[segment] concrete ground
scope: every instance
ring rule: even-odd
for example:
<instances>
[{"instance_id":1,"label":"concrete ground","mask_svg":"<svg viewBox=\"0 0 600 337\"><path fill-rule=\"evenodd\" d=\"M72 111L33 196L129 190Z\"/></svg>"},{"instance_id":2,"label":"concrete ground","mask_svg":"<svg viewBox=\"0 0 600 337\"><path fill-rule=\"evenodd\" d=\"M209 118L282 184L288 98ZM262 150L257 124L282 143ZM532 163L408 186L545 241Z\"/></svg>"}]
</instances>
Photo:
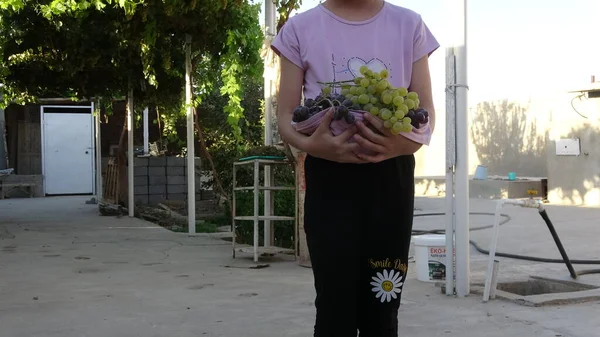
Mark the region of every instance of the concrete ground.
<instances>
[{"instance_id":1,"label":"concrete ground","mask_svg":"<svg viewBox=\"0 0 600 337\"><path fill-rule=\"evenodd\" d=\"M285 258L270 260L270 267L262 269L230 268L247 265L245 257L235 261L231 259L230 243L214 237L177 234L137 219L98 216L97 205L85 205L85 197L0 200L0 337L108 337L153 337L221 336L226 337L310 337L314 318L312 272ZM400 314L400 336L423 336L498 337L502 336L579 337L600 336L600 301L577 304L531 308L500 300L482 303L480 294L462 298L446 297L434 285L416 280L414 264L411 264ZM597 239L600 235L600 209L563 207L554 206L547 210L573 259L600 259ZM559 257L548 232L536 211L507 207L505 211L513 220L502 227L499 251L549 257ZM564 265L501 259L501 281L514 277L522 279L531 274L565 279L569 276ZM473 282L483 280L487 257L472 250ZM443 199L418 199L418 213L443 211ZM414 226L420 229L443 228L443 217L417 217ZM493 211L493 203L474 199L471 204L472 211ZM490 230L472 232L472 238L487 247ZM492 216L472 216L472 227L491 224ZM579 282L600 285L600 276L586 274ZM578 270L590 267L577 265Z\"/></svg>"}]
</instances>

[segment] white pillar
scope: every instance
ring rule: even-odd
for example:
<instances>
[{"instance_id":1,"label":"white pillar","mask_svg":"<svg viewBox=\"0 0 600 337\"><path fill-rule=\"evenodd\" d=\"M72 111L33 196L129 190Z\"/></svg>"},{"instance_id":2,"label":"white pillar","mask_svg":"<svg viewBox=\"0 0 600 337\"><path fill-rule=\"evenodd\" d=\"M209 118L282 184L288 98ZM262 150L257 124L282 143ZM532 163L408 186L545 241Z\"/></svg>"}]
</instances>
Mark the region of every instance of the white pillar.
<instances>
[{"instance_id":1,"label":"white pillar","mask_svg":"<svg viewBox=\"0 0 600 337\"><path fill-rule=\"evenodd\" d=\"M189 234L196 234L196 217L195 194L195 172L194 127L194 116L192 102L192 79L191 74L192 70L191 59L191 48L192 36L186 33L186 42L185 46L186 64L186 98L187 134L187 166L188 202L188 228Z\"/></svg>"},{"instance_id":2,"label":"white pillar","mask_svg":"<svg viewBox=\"0 0 600 337\"><path fill-rule=\"evenodd\" d=\"M265 52L264 82L265 126L264 143L267 147L273 145L272 137L273 133L272 125L273 107L272 101L273 83L269 69L270 65L270 51ZM276 9L273 0L265 0L265 35L268 41L276 35ZM271 191L265 189L264 194L264 215L267 216L273 215L273 195ZM264 220L264 246L271 246L273 242L272 224L270 220ZM264 171L264 181L265 187L270 187L272 180L270 166L265 166Z\"/></svg>"},{"instance_id":3,"label":"white pillar","mask_svg":"<svg viewBox=\"0 0 600 337\"><path fill-rule=\"evenodd\" d=\"M270 59L268 50L265 54L264 80L265 118L265 145L272 145L272 78L268 69L271 65L269 63ZM273 0L265 0L265 36L268 41L275 36L276 32L275 22L276 22L275 6Z\"/></svg>"},{"instance_id":4,"label":"white pillar","mask_svg":"<svg viewBox=\"0 0 600 337\"><path fill-rule=\"evenodd\" d=\"M466 34L467 28L467 0L456 0L454 5L456 12L456 32L454 48L456 59L456 147L457 152L455 189L456 221L456 288L457 296L462 297L469 295L470 291L470 256L469 233L470 226L469 221L469 187L468 164L469 124L468 120L467 77L467 38Z\"/></svg>"},{"instance_id":5,"label":"white pillar","mask_svg":"<svg viewBox=\"0 0 600 337\"><path fill-rule=\"evenodd\" d=\"M143 111L143 129L144 149L144 153L146 156L149 152L149 126L148 107L146 107Z\"/></svg>"},{"instance_id":6,"label":"white pillar","mask_svg":"<svg viewBox=\"0 0 600 337\"><path fill-rule=\"evenodd\" d=\"M130 217L134 217L134 209L135 205L134 194L134 143L133 139L134 125L134 108L133 89L130 89L128 95L127 111L127 115L128 141L128 205L128 212Z\"/></svg>"},{"instance_id":7,"label":"white pillar","mask_svg":"<svg viewBox=\"0 0 600 337\"><path fill-rule=\"evenodd\" d=\"M456 81L454 48L451 46L446 49L446 115L446 171L445 194L446 206L445 210L446 214L445 224L446 242L446 294L452 296L455 290L454 266L455 260L454 248L455 226L454 185L456 158L456 102L455 85Z\"/></svg>"}]
</instances>

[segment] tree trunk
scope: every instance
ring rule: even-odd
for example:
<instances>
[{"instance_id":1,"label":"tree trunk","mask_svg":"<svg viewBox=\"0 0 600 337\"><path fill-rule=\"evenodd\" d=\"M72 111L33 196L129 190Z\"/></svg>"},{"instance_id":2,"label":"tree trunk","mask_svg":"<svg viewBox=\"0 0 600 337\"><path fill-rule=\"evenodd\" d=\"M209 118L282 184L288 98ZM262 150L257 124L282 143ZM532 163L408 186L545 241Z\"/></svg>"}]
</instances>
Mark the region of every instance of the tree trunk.
<instances>
[{"instance_id":1,"label":"tree trunk","mask_svg":"<svg viewBox=\"0 0 600 337\"><path fill-rule=\"evenodd\" d=\"M118 204L123 203L125 207L127 207L128 201L128 190L127 167L127 159L126 155L127 145L127 141L126 143L128 133L127 128L127 117L125 113L123 122L123 126L118 145L117 152L118 178L118 183L116 203ZM129 102L128 97L126 102Z\"/></svg>"},{"instance_id":2,"label":"tree trunk","mask_svg":"<svg viewBox=\"0 0 600 337\"><path fill-rule=\"evenodd\" d=\"M214 183L217 189L218 194L225 198L230 211L233 212L233 207L232 202L230 197L223 188L222 184L211 156L207 148L200 125L198 116L197 109L194 109L195 119L195 126L197 131L200 144L200 149L207 159L211 169L213 175ZM231 212L231 216L234 214Z\"/></svg>"}]
</instances>

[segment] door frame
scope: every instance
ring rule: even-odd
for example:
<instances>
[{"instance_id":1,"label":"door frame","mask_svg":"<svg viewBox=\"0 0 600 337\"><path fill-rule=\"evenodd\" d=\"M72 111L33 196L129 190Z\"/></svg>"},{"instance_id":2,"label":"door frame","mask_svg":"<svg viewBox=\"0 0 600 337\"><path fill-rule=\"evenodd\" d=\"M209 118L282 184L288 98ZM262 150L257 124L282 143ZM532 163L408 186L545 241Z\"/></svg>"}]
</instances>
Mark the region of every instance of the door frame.
<instances>
[{"instance_id":1,"label":"door frame","mask_svg":"<svg viewBox=\"0 0 600 337\"><path fill-rule=\"evenodd\" d=\"M68 109L85 109L89 108L90 123L91 127L90 138L92 146L91 152L92 178L92 193L89 195L95 195L97 187L97 169L96 156L95 127L94 104L93 102L88 105L53 105L49 104L40 106L40 122L41 138L42 184L42 194L46 196L46 183L45 150L45 125L44 120L45 108L53 108L66 109L65 113L68 113Z\"/></svg>"}]
</instances>

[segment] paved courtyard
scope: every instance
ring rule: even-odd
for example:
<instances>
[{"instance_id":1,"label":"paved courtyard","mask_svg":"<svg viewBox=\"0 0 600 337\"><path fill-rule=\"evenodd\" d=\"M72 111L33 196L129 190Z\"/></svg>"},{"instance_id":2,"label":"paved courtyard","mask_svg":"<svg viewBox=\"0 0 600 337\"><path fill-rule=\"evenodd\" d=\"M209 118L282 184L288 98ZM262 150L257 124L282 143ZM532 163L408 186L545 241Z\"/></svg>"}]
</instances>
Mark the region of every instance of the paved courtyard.
<instances>
[{"instance_id":1,"label":"paved courtyard","mask_svg":"<svg viewBox=\"0 0 600 337\"><path fill-rule=\"evenodd\" d=\"M138 219L98 216L97 205L87 205L83 197L0 200L0 337L105 337L109 336L128 337L189 337L193 336L226 337L311 337L314 316L312 275L310 269L302 267L292 260L283 258L271 260L268 269L244 269L246 259L232 261L230 243L215 237L177 234ZM503 337L507 336L576 337L600 336L600 301L569 305L532 308L501 300L482 303L480 294L461 299L445 296L433 285L416 280L414 264L411 264L400 315L401 336ZM600 259L598 246L600 210L588 208L550 207L548 211L571 257L581 259ZM548 232L536 211L506 207L513 220L502 227L499 250L548 257L559 257ZM534 275L568 278L564 265L501 259L501 279ZM473 282L481 281L485 270L486 256L472 252ZM443 199L418 199L417 206L422 213L442 211ZM443 217L422 217L416 219L415 228L443 228ZM473 200L472 211L493 211L493 203ZM472 232L472 238L487 247L490 231ZM473 216L473 226L491 223L491 216ZM600 275L582 276L582 282L600 285ZM591 267L576 265L577 270Z\"/></svg>"}]
</instances>

